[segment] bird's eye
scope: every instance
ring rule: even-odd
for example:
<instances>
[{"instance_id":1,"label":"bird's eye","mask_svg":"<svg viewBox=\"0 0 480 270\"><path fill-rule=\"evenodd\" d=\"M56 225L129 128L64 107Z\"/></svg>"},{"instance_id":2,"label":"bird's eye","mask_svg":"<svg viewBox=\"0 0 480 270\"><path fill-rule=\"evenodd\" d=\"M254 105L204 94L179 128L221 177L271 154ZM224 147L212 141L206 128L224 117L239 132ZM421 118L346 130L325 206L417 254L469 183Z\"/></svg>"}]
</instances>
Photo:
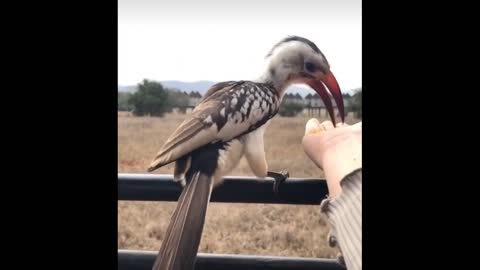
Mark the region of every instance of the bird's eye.
<instances>
[{"instance_id":1,"label":"bird's eye","mask_svg":"<svg viewBox=\"0 0 480 270\"><path fill-rule=\"evenodd\" d=\"M315 72L316 68L315 64L314 64L310 62L306 62L305 65L305 70L310 73L314 73Z\"/></svg>"}]
</instances>

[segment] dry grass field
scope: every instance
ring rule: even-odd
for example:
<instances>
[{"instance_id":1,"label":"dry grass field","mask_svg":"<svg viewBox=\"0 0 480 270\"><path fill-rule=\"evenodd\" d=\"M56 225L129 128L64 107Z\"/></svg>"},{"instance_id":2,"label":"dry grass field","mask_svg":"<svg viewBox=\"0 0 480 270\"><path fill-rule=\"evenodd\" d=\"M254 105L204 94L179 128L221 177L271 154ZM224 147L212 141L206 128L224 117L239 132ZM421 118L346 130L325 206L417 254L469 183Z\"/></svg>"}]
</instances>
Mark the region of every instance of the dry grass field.
<instances>
[{"instance_id":1,"label":"dry grass field","mask_svg":"<svg viewBox=\"0 0 480 270\"><path fill-rule=\"evenodd\" d=\"M329 248L326 241L328 228L317 206L310 206L212 203L209 207L199 252L209 253L240 254L310 257L335 257L337 253L336 249ZM118 113L118 173L145 173L148 165L162 144L183 119L184 115L171 114L162 118L134 117L124 113ZM159 250L171 214L176 204L172 202L122 202L118 202L118 246L122 249ZM323 177L323 172L314 165L304 154L300 143L304 132L304 126L309 117L286 118L275 116L265 134L266 154L270 169L279 171L287 169L292 177ZM243 158L239 165L230 175L253 176ZM173 174L173 163L154 172L160 174ZM351 124L359 121L349 117L346 122Z\"/></svg>"}]
</instances>

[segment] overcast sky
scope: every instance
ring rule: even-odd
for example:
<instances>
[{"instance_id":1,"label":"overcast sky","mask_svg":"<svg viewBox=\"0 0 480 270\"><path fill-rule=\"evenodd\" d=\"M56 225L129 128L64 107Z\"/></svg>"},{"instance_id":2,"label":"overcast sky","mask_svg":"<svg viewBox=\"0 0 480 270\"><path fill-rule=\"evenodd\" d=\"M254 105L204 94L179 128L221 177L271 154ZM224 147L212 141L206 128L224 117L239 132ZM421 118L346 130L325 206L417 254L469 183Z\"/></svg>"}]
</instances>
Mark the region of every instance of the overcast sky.
<instances>
[{"instance_id":1,"label":"overcast sky","mask_svg":"<svg viewBox=\"0 0 480 270\"><path fill-rule=\"evenodd\" d=\"M264 58L272 46L281 39L289 35L298 35L309 39L315 43L326 56L343 91L362 86L361 0L334 0L256 1L250 0L234 1L209 0L205 1L183 0L166 1L162 0L119 0L118 27L118 85L134 85L143 79L192 81L203 80L219 81L230 80L250 80L259 77L264 66Z\"/></svg>"}]
</instances>

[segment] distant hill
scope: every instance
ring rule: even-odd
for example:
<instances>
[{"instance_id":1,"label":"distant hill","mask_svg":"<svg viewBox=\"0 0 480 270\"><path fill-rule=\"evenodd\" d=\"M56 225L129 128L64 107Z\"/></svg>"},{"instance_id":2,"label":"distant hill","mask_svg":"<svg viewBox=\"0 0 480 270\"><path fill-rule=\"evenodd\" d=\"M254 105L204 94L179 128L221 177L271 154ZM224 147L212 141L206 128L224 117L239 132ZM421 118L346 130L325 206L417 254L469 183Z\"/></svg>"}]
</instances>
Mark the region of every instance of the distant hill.
<instances>
[{"instance_id":1,"label":"distant hill","mask_svg":"<svg viewBox=\"0 0 480 270\"><path fill-rule=\"evenodd\" d=\"M120 86L119 84L118 88L118 92L131 92L129 93L135 92L137 87L136 85L130 86Z\"/></svg>"},{"instance_id":2,"label":"distant hill","mask_svg":"<svg viewBox=\"0 0 480 270\"><path fill-rule=\"evenodd\" d=\"M189 92L196 91L203 95L210 87L216 83L217 82L209 81L203 81L189 82L177 81L173 80L171 81L161 81L161 83L164 87L168 88L179 89L179 90Z\"/></svg>"},{"instance_id":3,"label":"distant hill","mask_svg":"<svg viewBox=\"0 0 480 270\"><path fill-rule=\"evenodd\" d=\"M209 81L203 81L189 82L177 81L171 80L173 81L160 81L160 82L164 87L172 89L177 89L182 91L186 91L188 93L197 91L198 92L203 95L212 85L216 83L217 82ZM126 86L122 86L118 85L118 91L121 92L135 92L137 86L135 85Z\"/></svg>"},{"instance_id":4,"label":"distant hill","mask_svg":"<svg viewBox=\"0 0 480 270\"><path fill-rule=\"evenodd\" d=\"M193 91L197 91L202 95L213 85L217 82L211 81L204 81L186 82L180 81L170 80L168 81L160 81L161 84L167 88L176 89L189 93ZM287 93L292 93L294 94L299 93L303 97L310 93L311 94L316 93L310 88L297 86L297 84L288 88ZM136 92L136 85L131 85L129 86L118 86L118 92ZM344 92L350 92L350 88Z\"/></svg>"}]
</instances>

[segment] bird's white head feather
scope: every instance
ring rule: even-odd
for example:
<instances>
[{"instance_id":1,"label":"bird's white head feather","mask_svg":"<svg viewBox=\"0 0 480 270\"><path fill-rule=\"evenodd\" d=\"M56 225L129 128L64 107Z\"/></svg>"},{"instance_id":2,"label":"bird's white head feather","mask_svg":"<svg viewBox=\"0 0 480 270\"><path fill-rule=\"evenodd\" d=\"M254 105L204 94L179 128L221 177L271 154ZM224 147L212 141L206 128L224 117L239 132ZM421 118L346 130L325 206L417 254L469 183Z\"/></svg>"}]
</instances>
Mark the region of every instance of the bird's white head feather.
<instances>
[{"instance_id":1,"label":"bird's white head feather","mask_svg":"<svg viewBox=\"0 0 480 270\"><path fill-rule=\"evenodd\" d=\"M330 69L329 63L325 57L314 43L303 38L297 37L289 37L276 44L268 54L266 58L266 64L264 73L261 78L262 81L268 81L272 82L276 89L283 95L287 87L295 83L303 83L308 79L321 76ZM310 70L308 69L309 65L313 65L314 69Z\"/></svg>"}]
</instances>

